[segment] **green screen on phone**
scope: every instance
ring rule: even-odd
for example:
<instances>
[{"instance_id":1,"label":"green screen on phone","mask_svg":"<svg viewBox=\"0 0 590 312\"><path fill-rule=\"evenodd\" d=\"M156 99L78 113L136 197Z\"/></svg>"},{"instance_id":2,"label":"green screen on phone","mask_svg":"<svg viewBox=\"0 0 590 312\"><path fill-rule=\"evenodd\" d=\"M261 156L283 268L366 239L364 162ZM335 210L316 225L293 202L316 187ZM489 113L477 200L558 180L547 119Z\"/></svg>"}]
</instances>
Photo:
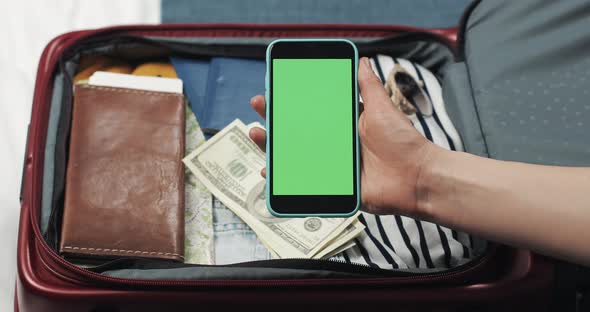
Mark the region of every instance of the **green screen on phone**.
<instances>
[{"instance_id":1,"label":"green screen on phone","mask_svg":"<svg viewBox=\"0 0 590 312\"><path fill-rule=\"evenodd\" d=\"M273 187L272 195L354 195L353 115L351 59L323 59L273 59L272 91L272 179Z\"/></svg>"}]
</instances>

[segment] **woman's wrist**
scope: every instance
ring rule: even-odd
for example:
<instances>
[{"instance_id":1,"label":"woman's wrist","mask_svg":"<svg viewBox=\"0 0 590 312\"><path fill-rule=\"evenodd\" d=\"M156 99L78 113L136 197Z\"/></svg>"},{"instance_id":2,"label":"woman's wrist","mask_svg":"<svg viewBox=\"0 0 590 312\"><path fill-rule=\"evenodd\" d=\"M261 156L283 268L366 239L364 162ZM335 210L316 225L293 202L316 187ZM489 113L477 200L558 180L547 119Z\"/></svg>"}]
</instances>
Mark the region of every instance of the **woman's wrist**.
<instances>
[{"instance_id":1,"label":"woman's wrist","mask_svg":"<svg viewBox=\"0 0 590 312\"><path fill-rule=\"evenodd\" d=\"M420 166L419 172L416 183L416 209L420 218L429 221L440 221L441 216L440 209L442 204L440 195L446 193L445 197L449 196L448 190L453 188L449 185L453 180L452 175L454 171L453 164L458 162L457 158L462 156L462 153L451 151L432 144L429 148L428 155L426 155Z\"/></svg>"}]
</instances>

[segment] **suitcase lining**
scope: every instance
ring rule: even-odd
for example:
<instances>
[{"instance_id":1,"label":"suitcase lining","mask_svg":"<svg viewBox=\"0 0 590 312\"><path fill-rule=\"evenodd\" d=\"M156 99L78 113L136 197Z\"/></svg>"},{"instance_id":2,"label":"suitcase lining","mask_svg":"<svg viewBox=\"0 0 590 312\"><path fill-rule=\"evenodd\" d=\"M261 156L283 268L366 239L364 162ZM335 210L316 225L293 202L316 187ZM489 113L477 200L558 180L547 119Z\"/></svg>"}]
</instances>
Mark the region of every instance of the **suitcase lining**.
<instances>
[{"instance_id":1,"label":"suitcase lining","mask_svg":"<svg viewBox=\"0 0 590 312\"><path fill-rule=\"evenodd\" d=\"M196 57L220 56L264 59L266 46L271 39L259 38L174 38L118 36L113 38L96 38L83 43L64 53L54 78L48 134L45 149L42 209L39 223L48 244L57 252L58 246L62 215L72 99L71 95L72 78L82 55L105 55L126 59L135 63L167 57L173 55ZM418 269L390 270L369 268L363 265L356 265L323 260L288 259L259 261L221 266L215 266L180 264L157 260L126 258L113 260L88 268L95 272L116 277L150 279L240 279L247 278L262 279L311 277L320 278L338 278L388 276L411 276L464 269L480 261L488 249L486 242L480 239L475 239L472 257L467 263L451 269ZM385 54L400 58L404 58L420 64L434 73L440 81L445 70L454 60L453 49L435 36L422 33L410 33L393 38L377 39L355 39L361 56L373 56L377 54Z\"/></svg>"}]
</instances>

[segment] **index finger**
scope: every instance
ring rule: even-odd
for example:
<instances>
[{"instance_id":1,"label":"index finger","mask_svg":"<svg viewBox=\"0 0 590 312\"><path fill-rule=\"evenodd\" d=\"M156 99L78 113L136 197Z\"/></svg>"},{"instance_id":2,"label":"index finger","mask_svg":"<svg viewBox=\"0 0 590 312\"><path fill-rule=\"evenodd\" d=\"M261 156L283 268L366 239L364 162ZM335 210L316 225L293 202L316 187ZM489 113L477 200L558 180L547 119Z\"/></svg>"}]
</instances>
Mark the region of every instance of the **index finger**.
<instances>
[{"instance_id":1,"label":"index finger","mask_svg":"<svg viewBox=\"0 0 590 312\"><path fill-rule=\"evenodd\" d=\"M259 115L260 115L264 120L266 116L265 113L265 99L263 95L256 95L250 100L250 104Z\"/></svg>"}]
</instances>

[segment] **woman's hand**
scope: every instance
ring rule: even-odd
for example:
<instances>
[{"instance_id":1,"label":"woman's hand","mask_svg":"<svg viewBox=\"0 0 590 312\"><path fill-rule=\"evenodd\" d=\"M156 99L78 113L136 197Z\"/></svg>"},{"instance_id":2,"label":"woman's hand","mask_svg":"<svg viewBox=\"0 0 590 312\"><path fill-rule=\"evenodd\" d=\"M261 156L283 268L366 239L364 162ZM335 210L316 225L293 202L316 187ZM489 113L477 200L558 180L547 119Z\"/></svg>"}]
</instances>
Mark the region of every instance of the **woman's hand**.
<instances>
[{"instance_id":1,"label":"woman's hand","mask_svg":"<svg viewBox=\"0 0 590 312\"><path fill-rule=\"evenodd\" d=\"M364 109L360 116L358 125L361 144L361 196L365 211L378 214L399 214L424 217L425 211L419 208L420 188L420 174L433 160L442 150L423 137L413 126L407 117L393 105L381 82L373 72L367 58L361 58L359 68L358 77L361 96L364 102ZM261 149L265 150L265 131L259 128L254 128L249 132L250 137ZM265 101L263 96L255 96L251 101L251 105L261 116L265 117ZM265 176L264 169L261 175Z\"/></svg>"}]
</instances>

